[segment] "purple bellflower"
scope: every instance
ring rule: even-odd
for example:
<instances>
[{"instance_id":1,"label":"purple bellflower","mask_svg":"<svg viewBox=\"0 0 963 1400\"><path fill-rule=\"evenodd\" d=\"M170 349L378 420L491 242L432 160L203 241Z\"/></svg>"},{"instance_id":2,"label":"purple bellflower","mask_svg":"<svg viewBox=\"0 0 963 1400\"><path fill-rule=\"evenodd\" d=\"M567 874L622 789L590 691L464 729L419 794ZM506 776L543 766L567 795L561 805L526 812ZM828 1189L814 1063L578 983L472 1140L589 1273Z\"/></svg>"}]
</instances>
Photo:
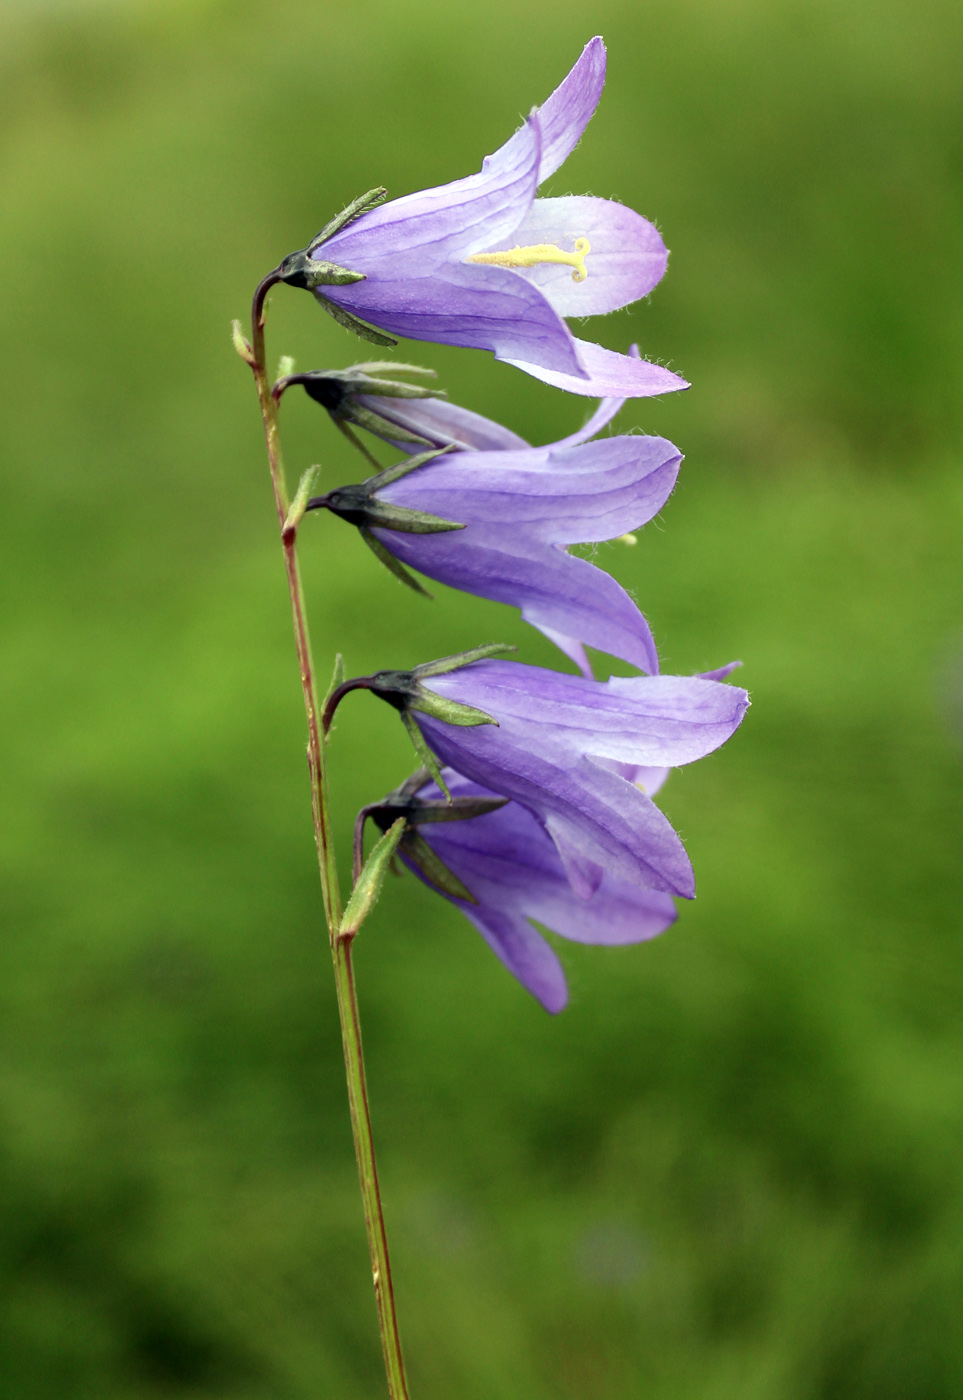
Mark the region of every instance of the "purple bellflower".
<instances>
[{"instance_id":1,"label":"purple bellflower","mask_svg":"<svg viewBox=\"0 0 963 1400\"><path fill-rule=\"evenodd\" d=\"M360 427L404 451L412 446L463 451L508 451L528 448L530 444L516 433L493 420L449 402L443 391L383 376L402 373L434 378L435 372L420 366L386 361L359 364L340 371L313 371L289 374L275 384L273 392L278 402L287 388L300 384L312 399L326 409L333 422L359 447L374 465L378 464L350 429ZM597 435L609 424L626 402L621 396L605 398L581 429L556 443L555 447L576 445ZM638 345L632 344L628 357L639 360Z\"/></svg>"},{"instance_id":2,"label":"purple bellflower","mask_svg":"<svg viewBox=\"0 0 963 1400\"><path fill-rule=\"evenodd\" d=\"M407 824L397 854L416 875L460 909L511 973L550 1012L560 1012L569 1000L565 976L557 954L531 921L536 920L562 937L585 944L622 945L648 940L668 928L677 916L673 898L606 873L589 901L576 898L551 838L531 813L516 802L507 802L448 768L443 774L452 801L447 802L424 768L383 801L362 809L356 828L356 863L359 867L364 821L369 818L384 832L402 815Z\"/></svg>"},{"instance_id":3,"label":"purple bellflower","mask_svg":"<svg viewBox=\"0 0 963 1400\"><path fill-rule=\"evenodd\" d=\"M290 284L314 291L324 308L342 324L379 344L393 344L396 336L489 350L498 358L566 391L598 397L640 397L686 388L686 382L659 365L627 357L573 337L563 318L609 313L646 296L661 279L669 256L654 224L614 201L584 196L536 199L537 187L554 173L574 149L600 98L605 78L605 46L599 37L592 39L564 81L503 147L485 159L480 173L381 205L385 190L370 190L329 223L304 250L286 257L276 276Z\"/></svg>"},{"instance_id":4,"label":"purple bellflower","mask_svg":"<svg viewBox=\"0 0 963 1400\"><path fill-rule=\"evenodd\" d=\"M585 643L653 674L659 672L658 656L649 627L634 601L611 575L567 551L567 545L612 540L642 525L660 510L674 487L681 459L678 450L663 438L632 435L534 448L470 453L470 462L459 452L412 457L357 485L349 485L310 500L307 509L324 508L354 524L383 561L416 588L420 587L405 571L410 567L453 588L519 607L525 620L546 634L584 670L588 668Z\"/></svg>"},{"instance_id":5,"label":"purple bellflower","mask_svg":"<svg viewBox=\"0 0 963 1400\"><path fill-rule=\"evenodd\" d=\"M598 681L489 657L496 648L484 648L424 665L411 672L386 672L346 682L334 692L326 711L326 725L344 692L365 688L397 707L423 761L440 783L439 762L490 791L520 803L536 817L552 839L575 893L588 900L607 873L644 887L687 897L695 895L690 859L669 822L637 784L639 767L663 769L692 762L719 747L738 728L749 702L745 690L702 677L644 676Z\"/></svg>"}]
</instances>

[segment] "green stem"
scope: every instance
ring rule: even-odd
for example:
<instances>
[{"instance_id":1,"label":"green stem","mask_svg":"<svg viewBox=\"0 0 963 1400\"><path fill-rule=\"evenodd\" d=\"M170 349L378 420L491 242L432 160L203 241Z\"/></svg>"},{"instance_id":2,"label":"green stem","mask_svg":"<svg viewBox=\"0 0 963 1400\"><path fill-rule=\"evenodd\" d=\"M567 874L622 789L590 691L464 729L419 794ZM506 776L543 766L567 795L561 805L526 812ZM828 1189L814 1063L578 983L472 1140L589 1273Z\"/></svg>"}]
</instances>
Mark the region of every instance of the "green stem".
<instances>
[{"instance_id":1,"label":"green stem","mask_svg":"<svg viewBox=\"0 0 963 1400\"><path fill-rule=\"evenodd\" d=\"M273 272L257 287L252 308L252 336L253 368L263 420L272 485L280 527L308 729L308 754L315 833L324 908L333 960L346 1070L348 1097L371 1259L374 1287L390 1400L409 1400L392 1285L388 1248L376 1166L362 1050L360 1022L351 956L352 937L340 935L342 910L335 853L332 839L324 748L303 589L296 548L296 528L284 529L289 503L281 452L277 408L267 372L264 337L265 299L268 291L281 279Z\"/></svg>"}]
</instances>

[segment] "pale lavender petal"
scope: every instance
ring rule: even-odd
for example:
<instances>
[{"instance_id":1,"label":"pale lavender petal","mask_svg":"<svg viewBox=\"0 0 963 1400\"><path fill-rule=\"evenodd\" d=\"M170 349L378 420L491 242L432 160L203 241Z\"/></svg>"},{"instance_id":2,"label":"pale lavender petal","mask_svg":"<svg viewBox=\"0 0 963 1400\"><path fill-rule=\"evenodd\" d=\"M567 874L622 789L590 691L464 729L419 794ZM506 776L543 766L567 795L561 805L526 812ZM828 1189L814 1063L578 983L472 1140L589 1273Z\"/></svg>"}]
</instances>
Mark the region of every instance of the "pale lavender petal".
<instances>
[{"instance_id":1,"label":"pale lavender petal","mask_svg":"<svg viewBox=\"0 0 963 1400\"><path fill-rule=\"evenodd\" d=\"M462 531L421 535L374 529L374 533L400 562L448 586L520 608L524 619L538 628L584 639L585 643L651 673L658 671L658 657L651 631L636 604L616 580L587 561L552 546L532 547L520 555L501 548L484 538L476 539L478 532L470 526Z\"/></svg>"},{"instance_id":2,"label":"pale lavender petal","mask_svg":"<svg viewBox=\"0 0 963 1400\"><path fill-rule=\"evenodd\" d=\"M611 760L599 759L602 765L634 785L638 786L647 796L654 797L662 787L672 771L671 767L656 767L626 763Z\"/></svg>"},{"instance_id":3,"label":"pale lavender petal","mask_svg":"<svg viewBox=\"0 0 963 1400\"><path fill-rule=\"evenodd\" d=\"M520 725L499 713L499 726L453 727L416 710L411 712L427 742L442 762L494 792L518 801L543 821L569 868L580 862L578 892L591 894L593 864L632 882L685 897L695 893L691 867L683 845L665 817L640 790L558 741L557 730L549 718L543 726ZM454 676L432 678L432 688L442 692L441 684ZM576 677L562 677L584 686L592 684Z\"/></svg>"},{"instance_id":4,"label":"pale lavender petal","mask_svg":"<svg viewBox=\"0 0 963 1400\"><path fill-rule=\"evenodd\" d=\"M508 359L508 363L555 387L574 393L595 397L620 397L624 399L650 396L687 389L689 383L661 366L644 360L636 360L592 343L572 338L586 378L545 369L538 363L521 359Z\"/></svg>"},{"instance_id":5,"label":"pale lavender petal","mask_svg":"<svg viewBox=\"0 0 963 1400\"><path fill-rule=\"evenodd\" d=\"M601 37L596 36L587 43L580 57L567 76L538 110L543 133L541 158L538 175L539 184L548 178L567 158L575 148L599 101L605 81L606 51Z\"/></svg>"},{"instance_id":6,"label":"pale lavender petal","mask_svg":"<svg viewBox=\"0 0 963 1400\"><path fill-rule=\"evenodd\" d=\"M652 223L633 210L615 201L585 196L570 196L561 198L537 199L521 224L511 235L512 245L550 244L572 253L577 239L587 238L591 248L585 259L586 278L576 283L571 267L563 264L543 264L516 272L541 289L561 316L582 317L613 312L648 295L666 272L668 253L659 232Z\"/></svg>"},{"instance_id":7,"label":"pale lavender petal","mask_svg":"<svg viewBox=\"0 0 963 1400\"><path fill-rule=\"evenodd\" d=\"M488 660L432 679L431 688L452 699L474 706L496 717L501 725L510 722L515 736L549 729L555 748L622 762L654 767L676 767L702 757L718 748L738 727L748 706L748 695L737 687L695 677L662 676L612 677L606 684L515 662Z\"/></svg>"},{"instance_id":8,"label":"pale lavender petal","mask_svg":"<svg viewBox=\"0 0 963 1400\"><path fill-rule=\"evenodd\" d=\"M620 435L570 447L552 447L525 451L478 454L472 461L470 478L456 456L440 458L378 492L379 498L473 526L473 536L459 535L460 543L477 536L485 525L485 541L497 548L518 549L507 541L515 536L561 545L609 541L650 521L665 504L677 478L682 456L670 441L656 436Z\"/></svg>"},{"instance_id":9,"label":"pale lavender petal","mask_svg":"<svg viewBox=\"0 0 963 1400\"><path fill-rule=\"evenodd\" d=\"M611 397L603 399L581 429L556 443L556 447L580 445L598 435L614 418L627 401L624 397ZM641 359L637 343L632 343L627 352L630 358Z\"/></svg>"},{"instance_id":10,"label":"pale lavender petal","mask_svg":"<svg viewBox=\"0 0 963 1400\"><path fill-rule=\"evenodd\" d=\"M517 802L512 802L483 818L451 823L423 825L418 829L448 867L459 876L484 908L491 907L520 912L570 940L593 944L627 944L646 940L668 927L677 917L672 897L604 874L589 900L575 900L554 844L536 818ZM489 792L448 768L444 773L453 796L491 796ZM426 795L441 796L432 784ZM461 909L469 910L463 902L454 901Z\"/></svg>"},{"instance_id":11,"label":"pale lavender petal","mask_svg":"<svg viewBox=\"0 0 963 1400\"><path fill-rule=\"evenodd\" d=\"M512 233L524 217L534 199L541 151L541 135L538 121L530 119L496 152L485 158L480 172L453 182L392 200L361 216L324 243L320 256L370 276L394 272L397 263L411 276L424 276L426 268L443 259L458 259ZM325 296L335 289L324 287Z\"/></svg>"},{"instance_id":12,"label":"pale lavender petal","mask_svg":"<svg viewBox=\"0 0 963 1400\"><path fill-rule=\"evenodd\" d=\"M535 930L525 917L489 907L478 908L459 901L459 906L502 962L547 1011L554 1014L564 1009L568 999L566 981L559 959L544 937Z\"/></svg>"},{"instance_id":13,"label":"pale lavender petal","mask_svg":"<svg viewBox=\"0 0 963 1400\"><path fill-rule=\"evenodd\" d=\"M579 381L582 373L571 332L541 292L523 279L496 267L428 259L423 267L404 268L404 258L394 262L388 254L378 275L347 286L324 286L323 296L381 329L399 336L491 351L497 359L512 361L524 355L533 358L548 371ZM361 271L367 264L357 262Z\"/></svg>"},{"instance_id":14,"label":"pale lavender petal","mask_svg":"<svg viewBox=\"0 0 963 1400\"><path fill-rule=\"evenodd\" d=\"M590 679L594 679L594 674L584 644L576 638L567 635L548 626L535 624L543 634L549 640L574 662L583 675Z\"/></svg>"},{"instance_id":15,"label":"pale lavender petal","mask_svg":"<svg viewBox=\"0 0 963 1400\"><path fill-rule=\"evenodd\" d=\"M390 416L391 422L425 438L437 447L452 444L460 450L487 451L516 451L528 449L529 445L524 439L499 423L440 398L413 399L385 398L380 395L356 395L357 404L375 413ZM407 452L412 450L410 445L398 442L398 446Z\"/></svg>"},{"instance_id":16,"label":"pale lavender petal","mask_svg":"<svg viewBox=\"0 0 963 1400\"><path fill-rule=\"evenodd\" d=\"M714 670L698 673L700 677L704 679L720 681L724 679L734 671L742 666L742 661L734 661Z\"/></svg>"}]
</instances>

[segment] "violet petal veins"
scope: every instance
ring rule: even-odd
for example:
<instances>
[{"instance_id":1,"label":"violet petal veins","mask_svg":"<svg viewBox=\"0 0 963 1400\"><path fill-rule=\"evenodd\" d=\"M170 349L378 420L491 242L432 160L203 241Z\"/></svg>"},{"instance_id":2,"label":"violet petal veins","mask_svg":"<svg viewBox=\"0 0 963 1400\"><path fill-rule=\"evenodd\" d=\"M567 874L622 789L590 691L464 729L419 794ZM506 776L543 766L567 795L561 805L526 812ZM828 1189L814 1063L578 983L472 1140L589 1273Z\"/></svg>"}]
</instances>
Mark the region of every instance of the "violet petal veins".
<instances>
[{"instance_id":1,"label":"violet petal veins","mask_svg":"<svg viewBox=\"0 0 963 1400\"><path fill-rule=\"evenodd\" d=\"M515 802L466 820L436 821L436 809L443 805L442 793L424 774L425 783L399 806L396 794L366 811L385 830L403 809L409 825L473 897L470 902L436 885L410 842L403 837L399 851L402 860L430 887L439 891L464 913L510 972L550 1012L562 1011L568 998L565 976L556 953L531 921L536 920L560 936L580 943L615 946L646 941L667 929L677 917L672 897L606 874L588 901L576 897L551 838L528 810ZM448 768L443 776L454 801L491 798L491 793Z\"/></svg>"},{"instance_id":2,"label":"violet petal veins","mask_svg":"<svg viewBox=\"0 0 963 1400\"><path fill-rule=\"evenodd\" d=\"M484 788L522 804L540 821L554 842L572 886L581 897L590 898L607 872L645 887L687 897L694 895L694 880L688 856L669 822L640 788L621 775L626 765L665 769L692 762L719 747L739 726L749 703L745 690L701 677L652 676L613 678L604 683L513 662L485 659L431 678L423 688L450 702L469 706L490 716L495 723L466 727L447 724L419 707L407 713L438 760ZM398 673L400 688L395 696L381 674L368 689L404 709L405 673Z\"/></svg>"},{"instance_id":3,"label":"violet petal veins","mask_svg":"<svg viewBox=\"0 0 963 1400\"><path fill-rule=\"evenodd\" d=\"M600 314L621 308L647 295L662 278L669 255L653 223L615 201L585 196L536 199L537 188L574 149L601 95L605 72L605 46L599 37L593 38L561 85L504 145L485 159L480 173L370 208L306 250L305 255L337 270L312 288L321 303L337 317L352 317L391 335L483 349L541 379L575 393L599 397L639 397L687 388L687 382L660 366L620 355L574 338L563 318ZM289 280L305 286L300 270ZM301 269L297 254L285 263Z\"/></svg>"},{"instance_id":4,"label":"violet petal veins","mask_svg":"<svg viewBox=\"0 0 963 1400\"><path fill-rule=\"evenodd\" d=\"M660 668L654 642L642 612L614 578L588 561L565 552L570 544L607 541L643 525L661 509L675 485L681 457L674 445L659 437L619 436L568 445L472 453L468 462L458 451L438 457L381 487L375 477L360 487L347 487L312 500L311 508L324 507L365 528L401 563L451 587L519 607L525 620L546 633L570 655L584 643L654 674ZM414 529L414 522L428 517L464 527L431 533ZM367 516L357 503L366 491Z\"/></svg>"}]
</instances>

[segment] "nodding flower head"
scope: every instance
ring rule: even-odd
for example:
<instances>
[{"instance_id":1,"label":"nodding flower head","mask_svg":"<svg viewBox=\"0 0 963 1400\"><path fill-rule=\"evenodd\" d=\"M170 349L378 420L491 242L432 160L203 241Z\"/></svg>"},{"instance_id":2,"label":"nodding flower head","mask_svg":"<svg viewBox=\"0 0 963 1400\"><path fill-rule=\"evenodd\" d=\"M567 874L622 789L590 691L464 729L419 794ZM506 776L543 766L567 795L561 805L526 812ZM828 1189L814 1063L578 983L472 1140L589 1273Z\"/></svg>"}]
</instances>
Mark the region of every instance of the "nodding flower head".
<instances>
[{"instance_id":1,"label":"nodding flower head","mask_svg":"<svg viewBox=\"0 0 963 1400\"><path fill-rule=\"evenodd\" d=\"M410 673L386 673L345 683L340 692L365 687L398 708L420 756L444 791L441 769L446 765L494 794L512 799L530 811L552 839L575 893L590 899L606 872L647 888L691 898L695 892L691 864L675 831L644 791L639 770L681 766L709 754L728 739L741 722L749 703L745 691L711 678L667 676L612 677L605 683L493 658L489 648L474 653L426 665Z\"/></svg>"},{"instance_id":2,"label":"nodding flower head","mask_svg":"<svg viewBox=\"0 0 963 1400\"><path fill-rule=\"evenodd\" d=\"M307 248L284 259L275 277L311 292L337 321L378 344L394 344L397 336L487 350L528 373L568 391L598 397L639 397L686 388L686 382L659 365L627 357L574 337L563 319L611 312L645 297L664 275L668 254L656 227L642 216L614 201L585 196L536 199L537 187L558 169L577 144L602 94L606 59L603 40L593 38L561 85L504 145L484 160L480 173L386 203L381 187L361 196L317 234Z\"/></svg>"},{"instance_id":3,"label":"nodding flower head","mask_svg":"<svg viewBox=\"0 0 963 1400\"><path fill-rule=\"evenodd\" d=\"M358 527L363 539L392 571L417 590L424 591L407 570L413 569L454 588L520 608L524 619L540 629L591 676L585 644L630 662L648 673L658 673L658 657L650 629L635 602L611 575L567 551L570 545L616 539L646 523L663 507L676 481L682 454L664 438L631 435L581 441L576 438L541 448L491 451L423 453L366 480L310 499L308 509L324 508Z\"/></svg>"},{"instance_id":4,"label":"nodding flower head","mask_svg":"<svg viewBox=\"0 0 963 1400\"><path fill-rule=\"evenodd\" d=\"M582 944L625 945L650 939L670 926L677 916L673 898L606 873L588 901L576 897L552 839L531 812L516 802L507 801L450 769L443 770L450 803L423 769L382 801L362 809L356 825L356 864L359 868L364 822L369 819L384 832L402 815L407 823L397 851L402 861L428 886L443 895L464 913L509 971L550 1013L564 1009L568 996L565 975L557 955L533 923L534 919L562 937Z\"/></svg>"}]
</instances>

